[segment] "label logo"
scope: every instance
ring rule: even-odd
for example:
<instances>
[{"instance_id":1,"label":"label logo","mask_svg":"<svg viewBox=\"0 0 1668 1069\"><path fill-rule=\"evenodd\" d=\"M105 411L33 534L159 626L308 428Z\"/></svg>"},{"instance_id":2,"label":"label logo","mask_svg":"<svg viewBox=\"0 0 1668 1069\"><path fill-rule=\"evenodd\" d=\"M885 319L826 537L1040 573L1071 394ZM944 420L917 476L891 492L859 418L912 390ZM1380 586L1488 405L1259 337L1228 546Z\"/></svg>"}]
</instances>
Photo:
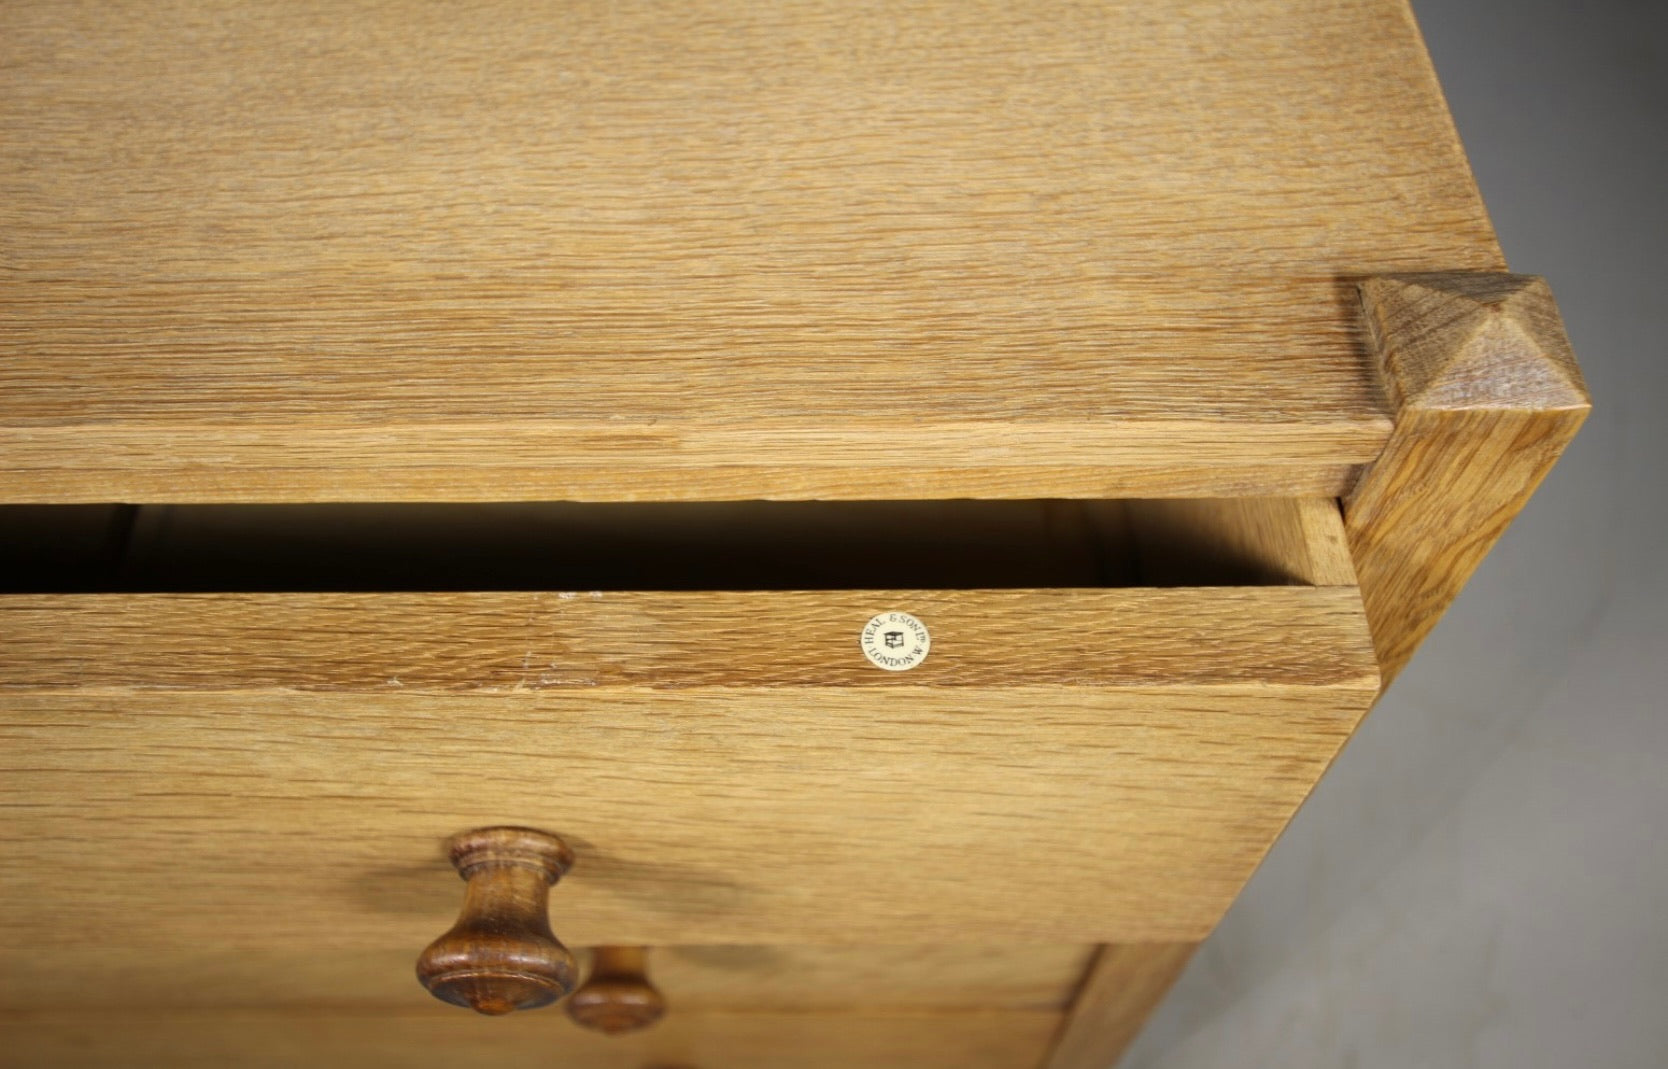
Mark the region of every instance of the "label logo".
<instances>
[{"instance_id":1,"label":"label logo","mask_svg":"<svg viewBox=\"0 0 1668 1069\"><path fill-rule=\"evenodd\" d=\"M889 611L873 616L864 627L860 636L860 646L866 658L877 667L890 671L903 671L913 668L925 659L930 649L930 637L926 626L914 616L900 611Z\"/></svg>"}]
</instances>

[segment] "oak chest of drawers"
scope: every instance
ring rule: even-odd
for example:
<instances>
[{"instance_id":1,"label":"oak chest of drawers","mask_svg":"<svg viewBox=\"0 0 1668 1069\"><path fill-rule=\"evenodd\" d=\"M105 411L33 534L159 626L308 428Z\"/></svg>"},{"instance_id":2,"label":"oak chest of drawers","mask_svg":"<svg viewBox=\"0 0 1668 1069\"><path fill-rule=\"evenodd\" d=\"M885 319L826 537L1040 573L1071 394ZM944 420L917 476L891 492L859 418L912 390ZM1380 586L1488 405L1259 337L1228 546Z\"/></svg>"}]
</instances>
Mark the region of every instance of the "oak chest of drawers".
<instances>
[{"instance_id":1,"label":"oak chest of drawers","mask_svg":"<svg viewBox=\"0 0 1668 1069\"><path fill-rule=\"evenodd\" d=\"M260 4L7 3L0 18L0 773L1 1063L18 1065L873 1066L1093 1069L1111 1065L1375 700L1579 427L1588 400L1544 282L1507 272L1404 3L775 3ZM561 1009L482 1017L429 998L412 968L436 992L494 1013L584 988Z\"/></svg>"}]
</instances>

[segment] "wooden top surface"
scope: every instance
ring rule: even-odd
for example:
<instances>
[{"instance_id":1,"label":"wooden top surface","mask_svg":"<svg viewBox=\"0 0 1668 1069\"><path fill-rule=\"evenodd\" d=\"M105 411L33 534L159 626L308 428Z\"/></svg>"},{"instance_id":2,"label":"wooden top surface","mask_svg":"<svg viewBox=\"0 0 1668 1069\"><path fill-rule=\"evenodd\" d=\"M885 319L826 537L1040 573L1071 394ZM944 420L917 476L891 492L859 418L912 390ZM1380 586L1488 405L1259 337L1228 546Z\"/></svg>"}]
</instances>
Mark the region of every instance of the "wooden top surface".
<instances>
[{"instance_id":1,"label":"wooden top surface","mask_svg":"<svg viewBox=\"0 0 1668 1069\"><path fill-rule=\"evenodd\" d=\"M322 500L757 497L1059 496L1209 492L1333 493L1388 435L1348 279L1390 271L1504 267L1418 36L1403 0L1030 3L833 0L425 4L12 2L0 16L0 500Z\"/></svg>"}]
</instances>

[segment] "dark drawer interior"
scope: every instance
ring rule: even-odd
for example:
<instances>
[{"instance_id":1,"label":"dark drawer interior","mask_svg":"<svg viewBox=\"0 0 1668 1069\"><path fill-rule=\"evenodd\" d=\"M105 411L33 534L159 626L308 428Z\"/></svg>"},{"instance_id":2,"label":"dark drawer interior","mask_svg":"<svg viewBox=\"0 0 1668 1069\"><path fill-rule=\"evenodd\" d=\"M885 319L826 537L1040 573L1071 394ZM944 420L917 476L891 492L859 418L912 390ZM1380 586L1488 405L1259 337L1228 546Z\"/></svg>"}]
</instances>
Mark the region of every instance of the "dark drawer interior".
<instances>
[{"instance_id":1,"label":"dark drawer interior","mask_svg":"<svg viewBox=\"0 0 1668 1069\"><path fill-rule=\"evenodd\" d=\"M1068 500L991 501L637 503L5 506L0 508L0 589L15 592L609 590L948 589L1061 587L1261 585L1316 581L1283 554L1266 552L1265 542L1304 544L1304 509L1331 507L1331 503L1293 499L1247 499L1238 501Z\"/></svg>"}]
</instances>

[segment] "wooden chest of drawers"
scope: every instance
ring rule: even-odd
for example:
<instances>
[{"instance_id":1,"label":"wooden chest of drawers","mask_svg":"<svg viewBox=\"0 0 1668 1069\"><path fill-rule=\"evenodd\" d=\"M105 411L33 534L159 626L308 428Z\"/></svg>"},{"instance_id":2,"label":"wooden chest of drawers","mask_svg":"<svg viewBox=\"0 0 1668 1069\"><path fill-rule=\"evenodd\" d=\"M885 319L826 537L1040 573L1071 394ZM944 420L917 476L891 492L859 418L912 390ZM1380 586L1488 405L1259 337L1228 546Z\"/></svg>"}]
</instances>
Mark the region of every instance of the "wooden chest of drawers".
<instances>
[{"instance_id":1,"label":"wooden chest of drawers","mask_svg":"<svg viewBox=\"0 0 1668 1069\"><path fill-rule=\"evenodd\" d=\"M11 3L0 12L0 683L0 802L8 864L0 879L0 1063L22 1065L565 1065L634 1069L873 1066L1098 1069L1113 1062L1354 729L1581 424L1588 401L1545 283L1507 272L1404 3L788 3L250 4ZM568 985L539 901L605 1010L648 971L668 1010L652 1028L607 1036L549 1010L486 1020L429 998L411 967L465 901L466 985ZM521 857L447 861L448 837L502 825L560 835L573 862L561 879Z\"/></svg>"}]
</instances>

